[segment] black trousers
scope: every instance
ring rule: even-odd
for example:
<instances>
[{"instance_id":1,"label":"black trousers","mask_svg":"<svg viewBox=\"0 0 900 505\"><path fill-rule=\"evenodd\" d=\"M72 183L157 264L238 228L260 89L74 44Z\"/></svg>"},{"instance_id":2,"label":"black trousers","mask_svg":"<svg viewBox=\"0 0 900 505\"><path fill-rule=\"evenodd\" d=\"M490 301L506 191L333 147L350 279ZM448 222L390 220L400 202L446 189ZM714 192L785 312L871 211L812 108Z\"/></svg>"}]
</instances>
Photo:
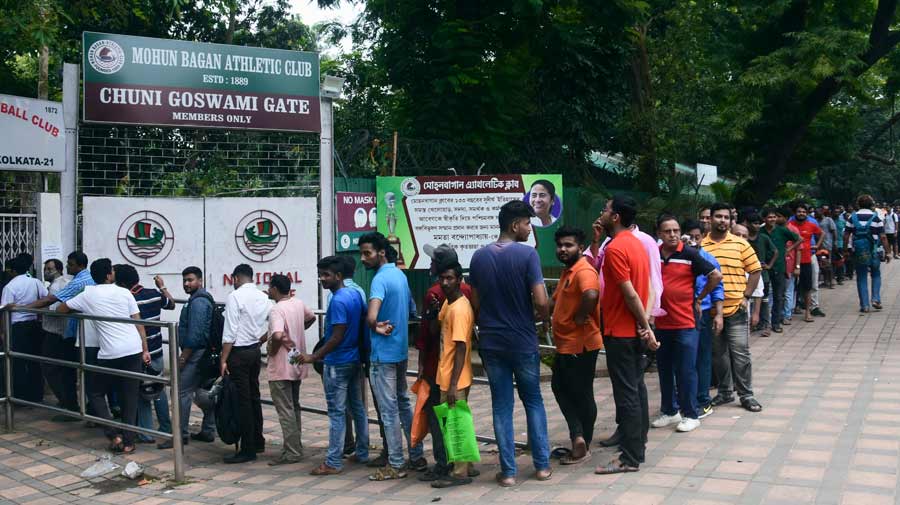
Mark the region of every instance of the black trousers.
<instances>
[{"instance_id":1,"label":"black trousers","mask_svg":"<svg viewBox=\"0 0 900 505\"><path fill-rule=\"evenodd\" d=\"M78 403L76 389L76 381L77 373L75 369L66 367L42 363L41 368L45 379L59 402L61 407L73 411L78 411ZM46 357L73 362L79 361L75 346L75 339L63 339L61 335L53 333L45 332L43 344L42 355Z\"/></svg>"},{"instance_id":2,"label":"black trousers","mask_svg":"<svg viewBox=\"0 0 900 505\"><path fill-rule=\"evenodd\" d=\"M787 279L784 273L778 273L772 272L771 281L772 294L773 298L771 321L772 326L781 326L783 321L786 292L786 285Z\"/></svg>"},{"instance_id":3,"label":"black trousers","mask_svg":"<svg viewBox=\"0 0 900 505\"><path fill-rule=\"evenodd\" d=\"M622 451L620 458L622 463L635 467L644 462L646 445L649 428L649 412L647 391L644 380L644 370L642 364L643 342L637 337L626 338L604 337L606 352L607 364L613 391L618 429L622 437L619 447Z\"/></svg>"},{"instance_id":4,"label":"black trousers","mask_svg":"<svg viewBox=\"0 0 900 505\"><path fill-rule=\"evenodd\" d=\"M122 412L122 422L131 425L136 425L140 380L100 373L93 374L89 403L97 416L111 421L112 417L106 399L107 394L116 392ZM142 370L141 353L113 359L97 359L97 366L140 373ZM124 431L117 428L106 427L104 430L107 437L111 439L116 436L121 436L126 446L133 445L136 434L130 431Z\"/></svg>"},{"instance_id":5,"label":"black trousers","mask_svg":"<svg viewBox=\"0 0 900 505\"><path fill-rule=\"evenodd\" d=\"M440 426L434 407L441 403L441 390L433 377L425 377L430 387L430 393L424 407L426 411L427 415L428 424L432 442L433 455L435 459L435 473L445 475L450 472L450 466L447 460L447 454Z\"/></svg>"},{"instance_id":6,"label":"black trousers","mask_svg":"<svg viewBox=\"0 0 900 505\"><path fill-rule=\"evenodd\" d=\"M569 431L570 439L574 441L578 437L582 437L589 446L593 438L594 426L597 415L597 408L593 390L593 383L595 375L597 358L599 350L585 351L579 354L557 354L553 365L551 387L557 402L566 420Z\"/></svg>"},{"instance_id":7,"label":"black trousers","mask_svg":"<svg viewBox=\"0 0 900 505\"><path fill-rule=\"evenodd\" d=\"M241 406L239 420L241 431L240 452L246 455L255 455L257 450L264 448L263 423L259 378L261 366L261 354L258 345L243 347L233 347L228 357L227 364L230 375L237 389L239 401Z\"/></svg>"},{"instance_id":8,"label":"black trousers","mask_svg":"<svg viewBox=\"0 0 900 505\"><path fill-rule=\"evenodd\" d=\"M43 401L44 386L40 363L20 358L13 358L12 366L13 397L39 403ZM41 355L43 336L43 330L37 320L14 323L11 327L11 337L10 342L12 351L36 355Z\"/></svg>"}]
</instances>

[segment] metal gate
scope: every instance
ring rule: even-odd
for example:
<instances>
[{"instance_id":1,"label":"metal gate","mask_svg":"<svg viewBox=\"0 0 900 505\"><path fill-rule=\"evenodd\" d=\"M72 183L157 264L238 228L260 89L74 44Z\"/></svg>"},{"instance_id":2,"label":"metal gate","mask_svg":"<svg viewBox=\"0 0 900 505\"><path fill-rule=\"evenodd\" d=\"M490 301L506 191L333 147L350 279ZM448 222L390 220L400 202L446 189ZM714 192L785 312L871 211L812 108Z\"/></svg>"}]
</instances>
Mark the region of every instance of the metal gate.
<instances>
[{"instance_id":1,"label":"metal gate","mask_svg":"<svg viewBox=\"0 0 900 505\"><path fill-rule=\"evenodd\" d=\"M24 252L34 255L37 239L36 218L36 214L20 214L0 213L0 262L5 265L6 261L13 258L17 255Z\"/></svg>"}]
</instances>

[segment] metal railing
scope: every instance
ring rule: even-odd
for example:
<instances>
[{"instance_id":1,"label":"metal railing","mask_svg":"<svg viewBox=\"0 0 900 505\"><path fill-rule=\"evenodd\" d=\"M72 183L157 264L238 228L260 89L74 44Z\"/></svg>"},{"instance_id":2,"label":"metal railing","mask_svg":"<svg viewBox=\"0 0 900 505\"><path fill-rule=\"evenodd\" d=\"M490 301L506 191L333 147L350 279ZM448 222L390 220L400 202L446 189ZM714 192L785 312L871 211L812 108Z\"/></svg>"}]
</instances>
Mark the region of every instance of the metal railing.
<instances>
[{"instance_id":1,"label":"metal railing","mask_svg":"<svg viewBox=\"0 0 900 505\"><path fill-rule=\"evenodd\" d=\"M91 315L80 313L71 313L63 315L55 311L17 307L11 308L6 307L1 310L3 330L3 351L0 355L5 364L5 386L4 397L0 399L0 403L4 404L6 426L8 430L14 430L14 404L42 409L109 427L172 440L174 459L174 473L176 481L180 482L184 481L184 463L181 430L180 403L178 396L179 384L177 373L170 373L168 377L161 375L157 376L94 365L86 362L84 321L97 321L166 328L169 339L174 345L169 345L169 355L170 363L178 363L178 334L177 323ZM170 387L174 399L170 403L172 433L166 433L88 414L85 387L86 372L105 374L126 378L159 383ZM15 351L11 347L13 323L12 316L13 312L34 314L46 317L64 317L78 320L78 337L79 360L75 362ZM13 360L29 361L76 369L78 376L78 412L41 403L33 402L15 397L13 389Z\"/></svg>"}]
</instances>

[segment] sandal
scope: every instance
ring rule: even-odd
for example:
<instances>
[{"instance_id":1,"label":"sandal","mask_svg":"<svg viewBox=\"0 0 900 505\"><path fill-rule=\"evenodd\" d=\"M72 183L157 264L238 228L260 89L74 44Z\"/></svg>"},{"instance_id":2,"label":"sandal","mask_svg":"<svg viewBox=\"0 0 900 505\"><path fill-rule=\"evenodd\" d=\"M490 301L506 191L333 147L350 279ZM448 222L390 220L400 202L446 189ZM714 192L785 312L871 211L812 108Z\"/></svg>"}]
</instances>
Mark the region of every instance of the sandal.
<instances>
[{"instance_id":1,"label":"sandal","mask_svg":"<svg viewBox=\"0 0 900 505\"><path fill-rule=\"evenodd\" d=\"M123 454L129 454L134 453L136 449L135 445L131 444L133 445L123 445L120 452Z\"/></svg>"},{"instance_id":2,"label":"sandal","mask_svg":"<svg viewBox=\"0 0 900 505\"><path fill-rule=\"evenodd\" d=\"M756 399L751 397L750 398L742 399L740 403L742 407L751 412L760 412L762 409L762 407Z\"/></svg>"},{"instance_id":3,"label":"sandal","mask_svg":"<svg viewBox=\"0 0 900 505\"><path fill-rule=\"evenodd\" d=\"M375 471L375 472L367 478L371 481L382 481L402 479L407 477L406 471L396 469L388 465Z\"/></svg>"},{"instance_id":4,"label":"sandal","mask_svg":"<svg viewBox=\"0 0 900 505\"><path fill-rule=\"evenodd\" d=\"M811 317L804 317L803 321L807 323L815 322L813 321L815 320Z\"/></svg>"},{"instance_id":5,"label":"sandal","mask_svg":"<svg viewBox=\"0 0 900 505\"><path fill-rule=\"evenodd\" d=\"M124 447L124 443L122 437L117 435L111 439L111 442L109 448L110 452L118 453L123 452Z\"/></svg>"},{"instance_id":6,"label":"sandal","mask_svg":"<svg viewBox=\"0 0 900 505\"><path fill-rule=\"evenodd\" d=\"M473 479L469 477L456 477L451 475L447 475L438 480L431 483L431 487L440 489L452 487L469 484L473 482Z\"/></svg>"},{"instance_id":7,"label":"sandal","mask_svg":"<svg viewBox=\"0 0 900 505\"><path fill-rule=\"evenodd\" d=\"M882 310L882 306L880 302L874 302L873 300L872 305L872 307L876 310Z\"/></svg>"},{"instance_id":8,"label":"sandal","mask_svg":"<svg viewBox=\"0 0 900 505\"><path fill-rule=\"evenodd\" d=\"M575 465L583 463L591 458L591 452L587 451L583 456L579 458L575 458L570 454L560 458L560 465Z\"/></svg>"},{"instance_id":9,"label":"sandal","mask_svg":"<svg viewBox=\"0 0 900 505\"><path fill-rule=\"evenodd\" d=\"M309 475L318 476L337 475L342 473L342 469L333 468L324 463L322 463L316 468L311 471Z\"/></svg>"},{"instance_id":10,"label":"sandal","mask_svg":"<svg viewBox=\"0 0 900 505\"><path fill-rule=\"evenodd\" d=\"M627 473L638 472L640 468L624 464L620 461L616 460L604 466L597 467L595 470L595 474L602 475L608 475L622 473Z\"/></svg>"},{"instance_id":11,"label":"sandal","mask_svg":"<svg viewBox=\"0 0 900 505\"><path fill-rule=\"evenodd\" d=\"M516 485L516 480L515 476L505 476L502 472L498 472L495 476L495 480L500 487L512 487Z\"/></svg>"}]
</instances>

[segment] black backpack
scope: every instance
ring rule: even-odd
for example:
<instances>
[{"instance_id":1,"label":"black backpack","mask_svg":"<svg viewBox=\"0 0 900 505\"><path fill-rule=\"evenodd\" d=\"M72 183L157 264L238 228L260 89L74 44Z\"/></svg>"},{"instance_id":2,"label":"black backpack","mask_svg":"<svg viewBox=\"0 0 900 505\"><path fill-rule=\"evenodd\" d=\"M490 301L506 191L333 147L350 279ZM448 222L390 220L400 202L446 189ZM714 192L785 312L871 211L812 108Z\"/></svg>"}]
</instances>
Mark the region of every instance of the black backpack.
<instances>
[{"instance_id":1,"label":"black backpack","mask_svg":"<svg viewBox=\"0 0 900 505\"><path fill-rule=\"evenodd\" d=\"M203 379L200 384L210 384L220 376L220 360L222 348L222 339L224 327L224 306L216 304L213 298L207 291L199 295L210 301L212 305L213 309L210 321L210 326L206 351L199 366Z\"/></svg>"},{"instance_id":2,"label":"black backpack","mask_svg":"<svg viewBox=\"0 0 900 505\"><path fill-rule=\"evenodd\" d=\"M237 387L227 374L221 379L221 389L216 398L215 409L216 428L219 436L222 441L227 444L236 444L240 441L241 435L240 422L239 424L240 401L238 395Z\"/></svg>"}]
</instances>

